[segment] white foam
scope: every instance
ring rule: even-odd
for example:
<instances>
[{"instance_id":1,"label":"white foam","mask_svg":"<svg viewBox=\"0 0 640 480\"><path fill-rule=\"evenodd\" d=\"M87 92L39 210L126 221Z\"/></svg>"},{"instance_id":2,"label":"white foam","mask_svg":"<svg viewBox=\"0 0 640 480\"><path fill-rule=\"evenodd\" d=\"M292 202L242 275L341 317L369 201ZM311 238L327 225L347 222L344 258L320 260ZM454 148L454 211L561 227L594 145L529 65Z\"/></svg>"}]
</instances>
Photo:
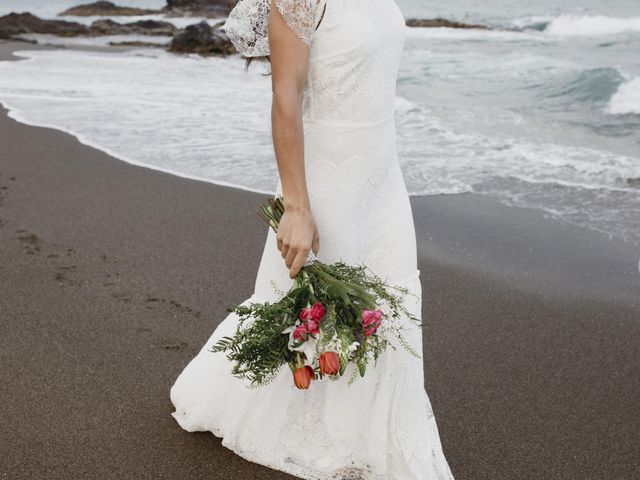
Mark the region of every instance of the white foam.
<instances>
[{"instance_id":1,"label":"white foam","mask_svg":"<svg viewBox=\"0 0 640 480\"><path fill-rule=\"evenodd\" d=\"M144 35L114 35L67 37L49 34L23 34L18 37L28 40L33 40L40 44L62 46L108 46L115 43L128 42L142 42L162 46L168 45L171 41L171 37L164 36Z\"/></svg>"},{"instance_id":2,"label":"white foam","mask_svg":"<svg viewBox=\"0 0 640 480\"><path fill-rule=\"evenodd\" d=\"M544 32L550 35L565 36L600 36L618 34L626 32L636 32L640 31L640 17L619 18L600 15L590 16L562 15L553 20L546 28Z\"/></svg>"},{"instance_id":3,"label":"white foam","mask_svg":"<svg viewBox=\"0 0 640 480\"><path fill-rule=\"evenodd\" d=\"M190 178L272 194L277 182L277 169L271 142L269 115L272 85L259 64L246 73L243 60L236 56L225 58L174 55L158 49L135 49L123 53L68 50L26 51L17 54L28 60L0 63L0 99L14 118L28 124L56 128L77 136L83 143L93 146L127 162ZM640 160L594 149L556 144L545 137L537 141L513 137L497 129L475 134L464 121L469 112L467 103L459 104L460 114L450 115L450 124L408 95L396 99L399 155L408 191L412 194L446 194L473 191L486 193L524 205L552 209L600 227L606 219L609 230L629 228L629 222L617 221L640 202L636 189L624 183L624 179L640 177ZM626 90L621 88L616 96L630 98L626 91L637 92L637 82L630 83ZM472 115L469 121L482 121Z\"/></svg>"},{"instance_id":4,"label":"white foam","mask_svg":"<svg viewBox=\"0 0 640 480\"><path fill-rule=\"evenodd\" d=\"M72 133L82 141L128 162L219 184L231 185L262 192L272 192L276 186L277 174L269 130L270 83L258 66L246 74L243 61L239 57L221 58L202 58L198 56L180 56L153 49L136 49L124 53L77 51L20 51L17 55L28 59L16 62L0 62L0 99L12 111L12 115L28 124L51 127Z\"/></svg>"},{"instance_id":5,"label":"white foam","mask_svg":"<svg viewBox=\"0 0 640 480\"><path fill-rule=\"evenodd\" d=\"M277 171L271 143L269 116L271 95L270 80L262 75L264 69L258 64L247 73L240 57L216 58L175 55L156 49L136 49L121 53L65 50L61 51L25 51L16 53L28 60L17 62L0 62L0 99L26 123L55 127L73 133L88 143L127 161L218 183L232 184L259 191L271 191L277 183ZM543 182L555 181L595 188L618 188L619 179L639 176L637 160L592 149L528 141L521 138L506 138L495 132L491 136L460 131L457 125L445 124L420 104L400 96L396 99L399 149L408 188L411 193L435 193L469 191L486 177L517 177ZM635 92L637 82L617 94L626 98L626 91Z\"/></svg>"},{"instance_id":6,"label":"white foam","mask_svg":"<svg viewBox=\"0 0 640 480\"><path fill-rule=\"evenodd\" d=\"M614 115L635 114L640 114L640 78L634 78L622 84L618 89L611 99L607 107L607 112Z\"/></svg>"},{"instance_id":7,"label":"white foam","mask_svg":"<svg viewBox=\"0 0 640 480\"><path fill-rule=\"evenodd\" d=\"M411 27L408 30L408 38L429 39L458 40L493 41L506 42L521 42L525 41L544 42L550 42L554 40L548 36L543 35L541 32L529 31L525 32L515 31L495 30L473 29L461 29L440 27L436 28L416 27Z\"/></svg>"},{"instance_id":8,"label":"white foam","mask_svg":"<svg viewBox=\"0 0 640 480\"><path fill-rule=\"evenodd\" d=\"M466 191L475 191L488 179L518 179L530 184L559 185L590 190L631 192L632 188L621 183L620 178L636 178L640 173L640 160L594 149L503 136L496 132L490 136L478 133L460 132L455 125L446 124L421 108L398 110L399 151L409 191L414 194L455 193ZM550 191L548 201L560 192Z\"/></svg>"}]
</instances>

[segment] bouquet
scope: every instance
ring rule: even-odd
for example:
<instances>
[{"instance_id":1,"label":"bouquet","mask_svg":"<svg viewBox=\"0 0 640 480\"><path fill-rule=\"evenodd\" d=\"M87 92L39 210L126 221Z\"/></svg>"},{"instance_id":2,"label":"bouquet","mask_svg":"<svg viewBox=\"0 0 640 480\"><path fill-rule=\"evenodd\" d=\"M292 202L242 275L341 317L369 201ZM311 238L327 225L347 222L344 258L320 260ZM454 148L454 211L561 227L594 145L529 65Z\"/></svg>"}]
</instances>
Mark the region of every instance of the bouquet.
<instances>
[{"instance_id":1,"label":"bouquet","mask_svg":"<svg viewBox=\"0 0 640 480\"><path fill-rule=\"evenodd\" d=\"M377 359L389 345L396 350L396 342L414 356L421 357L404 338L402 332L406 327L399 321L404 315L419 327L422 323L406 309L403 303L405 296L411 294L408 289L390 285L363 265L347 265L341 262L330 264L321 263L312 254L294 280L289 292L281 292L282 298L274 303L255 303L233 306L227 310L238 315L239 321L235 334L221 338L209 351L226 352L228 359L233 363L232 375L248 380L253 388L264 385L275 379L283 364L288 364L292 372L295 386L300 389L308 389L312 380L337 379L343 376L349 363L354 365L348 384L355 380L358 373L363 377L370 362L377 363ZM258 213L276 232L284 211L282 197L276 197L261 206Z\"/></svg>"}]
</instances>

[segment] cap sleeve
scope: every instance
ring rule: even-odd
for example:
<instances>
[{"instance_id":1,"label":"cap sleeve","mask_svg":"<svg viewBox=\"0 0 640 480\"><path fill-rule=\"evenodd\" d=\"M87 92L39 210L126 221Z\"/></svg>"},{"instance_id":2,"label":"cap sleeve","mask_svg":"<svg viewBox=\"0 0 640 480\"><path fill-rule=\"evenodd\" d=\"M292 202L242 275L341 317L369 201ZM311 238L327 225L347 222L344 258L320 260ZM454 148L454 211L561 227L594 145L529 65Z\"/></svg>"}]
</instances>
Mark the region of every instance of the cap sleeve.
<instances>
[{"instance_id":1,"label":"cap sleeve","mask_svg":"<svg viewBox=\"0 0 640 480\"><path fill-rule=\"evenodd\" d=\"M223 27L222 27L240 54L246 57L264 56L269 55L268 30L268 16L272 1L287 25L301 40L310 45L325 5L326 0L240 0L231 12Z\"/></svg>"}]
</instances>

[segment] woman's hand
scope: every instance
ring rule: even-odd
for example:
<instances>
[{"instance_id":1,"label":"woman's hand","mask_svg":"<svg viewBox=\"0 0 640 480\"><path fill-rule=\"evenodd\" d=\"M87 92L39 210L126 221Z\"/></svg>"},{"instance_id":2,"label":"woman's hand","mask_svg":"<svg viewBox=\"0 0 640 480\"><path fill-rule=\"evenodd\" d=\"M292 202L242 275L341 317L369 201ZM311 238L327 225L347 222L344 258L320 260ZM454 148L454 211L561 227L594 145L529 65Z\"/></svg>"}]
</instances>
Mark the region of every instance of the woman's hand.
<instances>
[{"instance_id":1,"label":"woman's hand","mask_svg":"<svg viewBox=\"0 0 640 480\"><path fill-rule=\"evenodd\" d=\"M309 208L305 207L298 207L286 206L285 211L279 223L278 231L276 236L278 249L281 253L289 272L290 278L295 278L304 264L310 251L317 253L319 249L319 236L315 220Z\"/></svg>"}]
</instances>

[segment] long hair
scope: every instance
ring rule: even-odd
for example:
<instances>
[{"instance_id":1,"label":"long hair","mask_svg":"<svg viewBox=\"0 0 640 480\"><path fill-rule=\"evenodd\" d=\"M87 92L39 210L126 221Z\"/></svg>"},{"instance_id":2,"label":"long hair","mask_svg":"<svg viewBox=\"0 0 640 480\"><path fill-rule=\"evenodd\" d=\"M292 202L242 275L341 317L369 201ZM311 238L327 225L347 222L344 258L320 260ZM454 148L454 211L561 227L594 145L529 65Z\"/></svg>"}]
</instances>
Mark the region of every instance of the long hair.
<instances>
[{"instance_id":1,"label":"long hair","mask_svg":"<svg viewBox=\"0 0 640 480\"><path fill-rule=\"evenodd\" d=\"M269 64L270 66L270 58L267 54L267 56L255 57L247 57L245 61L245 68L248 72L248 70L250 66L254 61L258 61L263 64ZM269 69L268 72L263 75L268 76L272 73Z\"/></svg>"}]
</instances>

